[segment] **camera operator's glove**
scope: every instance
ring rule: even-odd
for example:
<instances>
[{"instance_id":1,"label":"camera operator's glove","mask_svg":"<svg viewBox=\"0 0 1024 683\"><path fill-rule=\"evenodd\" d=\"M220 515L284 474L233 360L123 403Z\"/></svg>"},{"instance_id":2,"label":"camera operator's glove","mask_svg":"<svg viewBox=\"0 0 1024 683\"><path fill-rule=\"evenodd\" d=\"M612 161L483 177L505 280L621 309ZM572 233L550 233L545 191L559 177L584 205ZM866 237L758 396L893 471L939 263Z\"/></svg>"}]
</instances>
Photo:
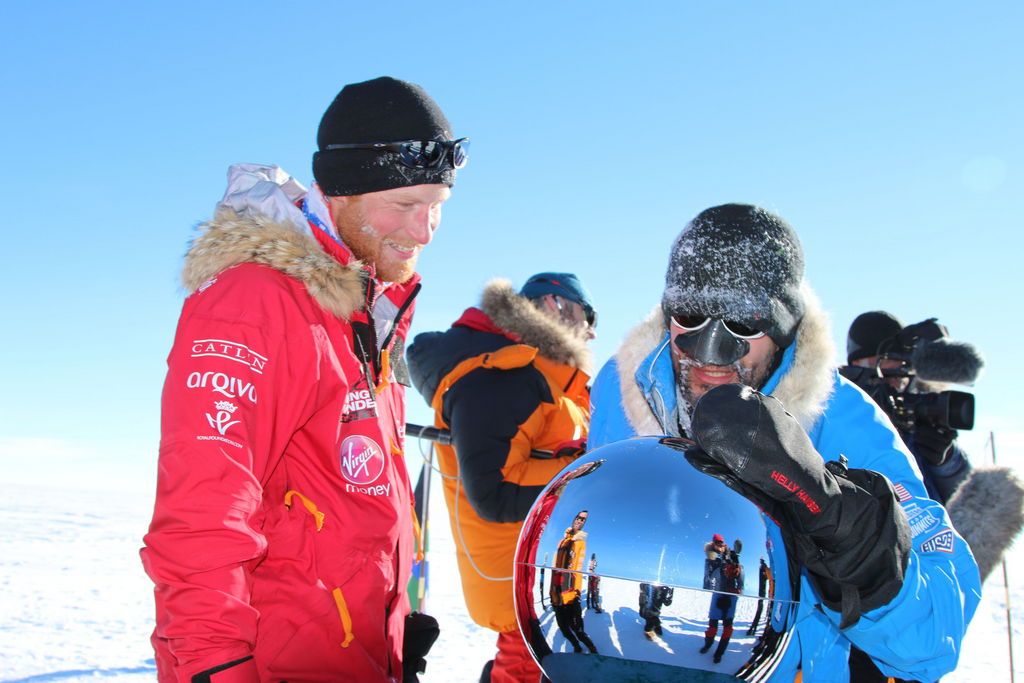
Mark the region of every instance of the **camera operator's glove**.
<instances>
[{"instance_id":1,"label":"camera operator's glove","mask_svg":"<svg viewBox=\"0 0 1024 683\"><path fill-rule=\"evenodd\" d=\"M942 465L950 456L952 443L958 436L958 431L924 422L918 422L912 434L913 452L922 458L932 466Z\"/></svg>"},{"instance_id":2,"label":"camera operator's glove","mask_svg":"<svg viewBox=\"0 0 1024 683\"><path fill-rule=\"evenodd\" d=\"M403 683L418 683L418 674L423 673L426 667L426 656L438 637L440 632L438 622L434 617L418 612L412 612L406 618L403 645Z\"/></svg>"},{"instance_id":3,"label":"camera operator's glove","mask_svg":"<svg viewBox=\"0 0 1024 683\"><path fill-rule=\"evenodd\" d=\"M807 569L826 606L842 613L840 629L855 624L863 612L885 605L900 591L909 556L911 536L907 522L888 480L873 471L846 468L845 462L824 463L799 424L777 400L740 385L724 385L708 391L696 405L690 425L699 448L686 451L686 458L698 469L717 478L758 505L790 533L798 561Z\"/></svg>"}]
</instances>

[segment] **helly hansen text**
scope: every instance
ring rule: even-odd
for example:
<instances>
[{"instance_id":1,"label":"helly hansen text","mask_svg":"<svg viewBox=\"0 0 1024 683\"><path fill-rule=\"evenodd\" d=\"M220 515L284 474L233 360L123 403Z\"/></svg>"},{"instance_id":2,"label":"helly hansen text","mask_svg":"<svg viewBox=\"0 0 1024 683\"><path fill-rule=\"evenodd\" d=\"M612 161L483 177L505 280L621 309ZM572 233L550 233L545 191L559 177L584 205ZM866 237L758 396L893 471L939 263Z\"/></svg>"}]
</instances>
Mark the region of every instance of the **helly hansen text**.
<instances>
[{"instance_id":1,"label":"helly hansen text","mask_svg":"<svg viewBox=\"0 0 1024 683\"><path fill-rule=\"evenodd\" d=\"M790 480L783 474L777 471L773 471L770 478L787 490L794 493L799 500L804 503L808 510L813 514L818 514L821 510L820 506L811 498L809 494L796 483Z\"/></svg>"}]
</instances>

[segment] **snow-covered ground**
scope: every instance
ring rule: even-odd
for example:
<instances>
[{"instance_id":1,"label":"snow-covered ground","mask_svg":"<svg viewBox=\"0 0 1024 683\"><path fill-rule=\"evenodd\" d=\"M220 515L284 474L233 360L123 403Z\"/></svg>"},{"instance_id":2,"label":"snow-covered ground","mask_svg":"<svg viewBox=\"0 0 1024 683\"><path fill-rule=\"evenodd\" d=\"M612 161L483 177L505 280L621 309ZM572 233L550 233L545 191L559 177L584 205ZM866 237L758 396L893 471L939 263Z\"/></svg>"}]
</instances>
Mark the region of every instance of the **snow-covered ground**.
<instances>
[{"instance_id":1,"label":"snow-covered ground","mask_svg":"<svg viewBox=\"0 0 1024 683\"><path fill-rule=\"evenodd\" d=\"M151 509L146 494L115 494L90 491L63 491L0 484L0 682L67 682L104 680L153 681L155 669L148 639L152 626L151 587L137 556ZM424 683L475 682L484 663L493 656L495 635L475 626L465 614L443 499L439 494L432 500L431 581L427 610L439 619L443 631L430 656ZM942 680L951 682L1010 681L1005 590L1000 567L985 584L982 604L968 634L959 670ZM626 606L635 607L634 587L627 584L618 600L614 582L606 579L602 586L606 606L621 602L624 608L584 617L600 651L627 653L638 648L672 648L685 635L686 620L666 609L664 646L644 640L639 623ZM1018 543L1010 553L1009 568L1016 675L1024 680L1024 543ZM139 490L150 491L152 483L140 481ZM551 629L549 611L544 622Z\"/></svg>"}]
</instances>

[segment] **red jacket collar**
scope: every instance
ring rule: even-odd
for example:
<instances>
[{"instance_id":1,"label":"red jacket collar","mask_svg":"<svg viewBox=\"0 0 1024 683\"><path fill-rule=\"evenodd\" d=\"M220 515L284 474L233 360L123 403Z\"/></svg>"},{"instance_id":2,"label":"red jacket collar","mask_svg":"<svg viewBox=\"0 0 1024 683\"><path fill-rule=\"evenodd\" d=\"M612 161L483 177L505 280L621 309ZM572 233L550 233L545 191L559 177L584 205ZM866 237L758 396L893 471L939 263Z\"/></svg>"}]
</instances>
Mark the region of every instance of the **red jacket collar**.
<instances>
[{"instance_id":1,"label":"red jacket collar","mask_svg":"<svg viewBox=\"0 0 1024 683\"><path fill-rule=\"evenodd\" d=\"M478 308L471 307L466 309L460 317L453 325L453 327L458 326L466 327L474 330L497 334L504 336L518 343L522 340L520 337L495 325L491 318Z\"/></svg>"}]
</instances>

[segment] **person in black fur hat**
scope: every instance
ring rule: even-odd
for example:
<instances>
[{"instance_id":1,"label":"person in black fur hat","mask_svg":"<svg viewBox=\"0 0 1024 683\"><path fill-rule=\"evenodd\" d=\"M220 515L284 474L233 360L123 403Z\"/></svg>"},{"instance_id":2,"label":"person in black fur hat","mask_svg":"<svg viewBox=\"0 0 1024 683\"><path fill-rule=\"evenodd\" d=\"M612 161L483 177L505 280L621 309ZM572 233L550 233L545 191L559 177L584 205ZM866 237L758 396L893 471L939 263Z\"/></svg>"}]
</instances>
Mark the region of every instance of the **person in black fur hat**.
<instances>
[{"instance_id":1,"label":"person in black fur hat","mask_svg":"<svg viewBox=\"0 0 1024 683\"><path fill-rule=\"evenodd\" d=\"M857 316L849 329L847 339L847 367L840 371L865 390L887 413L893 409L891 404L893 397L913 389L912 382L919 384L912 376L901 371L908 367L908 361L888 355L887 350L905 328L898 318L886 311L870 311ZM957 430L927 420L917 421L910 430L904 425L897 425L901 437L915 458L930 496L945 504L956 489L971 473L972 467L965 453L957 444ZM949 348L963 349L963 345Z\"/></svg>"},{"instance_id":2,"label":"person in black fur hat","mask_svg":"<svg viewBox=\"0 0 1024 683\"><path fill-rule=\"evenodd\" d=\"M776 585L776 600L800 599L793 627L800 656L786 657L773 676L790 680L801 670L804 680L847 680L850 645L856 642L886 676L935 681L956 667L960 643L981 596L978 566L941 505L931 499L892 425L863 392L837 374L828 320L804 278L804 254L794 229L777 214L749 204L728 204L709 208L689 222L672 245L661 303L626 337L617 353L600 371L593 387L588 448L633 436L660 435L689 438L694 445L682 448L690 464L750 499L765 511L773 532L784 537L791 561L800 564ZM907 632L916 635L913 648L901 645Z\"/></svg>"}]
</instances>

